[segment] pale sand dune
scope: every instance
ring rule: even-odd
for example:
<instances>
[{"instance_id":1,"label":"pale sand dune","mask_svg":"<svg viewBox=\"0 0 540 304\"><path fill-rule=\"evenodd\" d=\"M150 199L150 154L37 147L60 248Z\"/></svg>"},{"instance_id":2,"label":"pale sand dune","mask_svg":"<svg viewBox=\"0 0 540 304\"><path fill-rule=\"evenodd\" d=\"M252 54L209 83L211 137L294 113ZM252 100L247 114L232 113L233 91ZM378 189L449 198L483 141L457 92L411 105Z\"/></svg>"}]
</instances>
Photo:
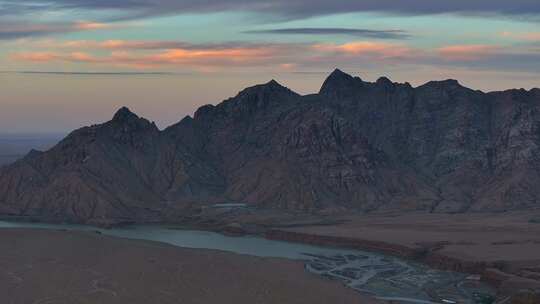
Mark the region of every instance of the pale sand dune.
<instances>
[{"instance_id":1,"label":"pale sand dune","mask_svg":"<svg viewBox=\"0 0 540 304\"><path fill-rule=\"evenodd\" d=\"M208 250L195 250L178 248L159 243L112 238L97 234L78 232L8 229L0 231L0 303L11 304L121 304L180 303L184 304L235 303L322 303L378 303L374 299L365 298L335 282L325 280L305 272L302 263L277 259L267 259Z\"/></svg>"}]
</instances>

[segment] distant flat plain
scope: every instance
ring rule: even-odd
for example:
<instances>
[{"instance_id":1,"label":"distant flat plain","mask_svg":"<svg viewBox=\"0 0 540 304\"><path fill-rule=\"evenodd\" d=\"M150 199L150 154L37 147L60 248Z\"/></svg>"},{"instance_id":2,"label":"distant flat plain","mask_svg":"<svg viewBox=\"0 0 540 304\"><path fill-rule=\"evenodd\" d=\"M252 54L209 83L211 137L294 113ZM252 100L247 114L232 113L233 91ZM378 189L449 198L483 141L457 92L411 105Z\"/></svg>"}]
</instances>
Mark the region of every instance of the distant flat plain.
<instances>
[{"instance_id":1,"label":"distant flat plain","mask_svg":"<svg viewBox=\"0 0 540 304\"><path fill-rule=\"evenodd\" d=\"M8 133L0 133L0 166L9 164L24 156L32 149L39 150L45 150L51 148L65 136L65 134L59 134L53 133L49 134L29 133L12 134Z\"/></svg>"}]
</instances>

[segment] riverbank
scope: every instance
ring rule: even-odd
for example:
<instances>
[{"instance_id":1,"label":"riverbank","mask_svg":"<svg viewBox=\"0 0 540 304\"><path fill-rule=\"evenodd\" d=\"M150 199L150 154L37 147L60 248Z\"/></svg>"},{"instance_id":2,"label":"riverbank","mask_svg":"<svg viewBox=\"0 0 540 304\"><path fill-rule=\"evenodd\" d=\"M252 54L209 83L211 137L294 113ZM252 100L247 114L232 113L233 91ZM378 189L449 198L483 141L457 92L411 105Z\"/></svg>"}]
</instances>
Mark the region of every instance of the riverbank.
<instances>
[{"instance_id":1,"label":"riverbank","mask_svg":"<svg viewBox=\"0 0 540 304\"><path fill-rule=\"evenodd\" d=\"M494 295L493 290L480 282L471 282L466 279L466 275L460 273L440 271L415 263L377 253L346 249L306 245L298 242L286 242L251 236L237 237L206 231L173 228L161 225L136 225L106 229L100 229L90 226L82 225L0 222L0 228L6 229L15 228L86 231L124 239L134 239L160 242L183 248L214 249L244 255L272 258L280 258L304 262L307 271L327 279L340 282L344 285L363 294L379 298L403 299L399 302L423 303L427 302L438 303L445 299L460 303L475 304L480 302L476 300Z\"/></svg>"},{"instance_id":2,"label":"riverbank","mask_svg":"<svg viewBox=\"0 0 540 304\"><path fill-rule=\"evenodd\" d=\"M189 229L213 231L228 235L256 235L269 239L331 247L346 248L380 253L421 263L440 270L449 270L471 274L471 281L480 280L496 287L501 299L522 291L540 290L540 225L533 219L540 218L540 211L515 213L479 214L457 214L353 215L328 215L284 214L273 211L247 210L228 210L223 212L212 210L212 214L204 213L170 221L165 225L173 229Z\"/></svg>"},{"instance_id":3,"label":"riverbank","mask_svg":"<svg viewBox=\"0 0 540 304\"><path fill-rule=\"evenodd\" d=\"M538 212L525 212L521 213L441 215L435 214L412 214L396 216L341 216L342 224L322 227L316 226L309 226L273 229L266 232L266 238L326 246L333 246L378 252L423 263L437 269L463 272L472 274L471 279L485 281L496 287L501 299L522 291L540 290L540 225L529 219L538 217Z\"/></svg>"},{"instance_id":4,"label":"riverbank","mask_svg":"<svg viewBox=\"0 0 540 304\"><path fill-rule=\"evenodd\" d=\"M0 229L0 293L2 302L15 304L38 303L81 304L94 303L111 304L184 303L188 304L211 303L322 303L356 303L375 304L381 301L365 297L343 286L338 282L329 281L305 272L303 263L289 260L248 256L212 250L180 248L156 242L122 239L91 232L25 229Z\"/></svg>"}]
</instances>

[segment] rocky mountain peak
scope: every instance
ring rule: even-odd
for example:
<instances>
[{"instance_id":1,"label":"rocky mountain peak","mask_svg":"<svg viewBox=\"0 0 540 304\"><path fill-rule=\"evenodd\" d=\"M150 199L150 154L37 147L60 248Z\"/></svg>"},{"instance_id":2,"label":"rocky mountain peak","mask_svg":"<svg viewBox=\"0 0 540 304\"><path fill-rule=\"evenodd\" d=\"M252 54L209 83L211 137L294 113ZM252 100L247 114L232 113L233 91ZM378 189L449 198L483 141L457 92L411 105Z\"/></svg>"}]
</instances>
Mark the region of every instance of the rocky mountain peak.
<instances>
[{"instance_id":1,"label":"rocky mountain peak","mask_svg":"<svg viewBox=\"0 0 540 304\"><path fill-rule=\"evenodd\" d=\"M332 79L347 78L352 78L352 76L344 72L338 68L337 68L332 71L332 72L328 77L328 79Z\"/></svg>"},{"instance_id":2,"label":"rocky mountain peak","mask_svg":"<svg viewBox=\"0 0 540 304\"><path fill-rule=\"evenodd\" d=\"M249 95L259 95L263 94L267 95L282 94L287 94L298 95L286 87L279 84L276 80L272 79L272 80L266 83L253 86L246 89L240 92L237 97Z\"/></svg>"},{"instance_id":3,"label":"rocky mountain peak","mask_svg":"<svg viewBox=\"0 0 540 304\"><path fill-rule=\"evenodd\" d=\"M34 152L14 165L0 168L0 215L7 213L31 216L57 216L77 222L99 219L128 219L132 220L167 219L178 212L174 203L182 206L196 202L231 201L278 209L315 211L336 208L370 212L405 211L451 212L524 210L538 207L540 173L538 155L540 140L538 136L540 90L510 90L486 94L463 87L456 80L434 81L417 88L382 77L370 84L336 69L326 80L319 94L301 96L281 85L275 80L246 89L221 103L199 107L192 120L189 116L161 133L155 125L124 107L118 110L111 121L77 130L52 149L42 153ZM171 202L172 209L162 209L164 201ZM152 210L163 210L159 215Z\"/></svg>"},{"instance_id":4,"label":"rocky mountain peak","mask_svg":"<svg viewBox=\"0 0 540 304\"><path fill-rule=\"evenodd\" d=\"M335 69L327 78L324 82L321 88L319 93L326 96L341 97L352 89L356 87L361 86L363 83L361 79L357 77L354 77L344 72L339 69Z\"/></svg>"},{"instance_id":5,"label":"rocky mountain peak","mask_svg":"<svg viewBox=\"0 0 540 304\"><path fill-rule=\"evenodd\" d=\"M288 103L290 101L300 97L300 95L281 85L276 80L272 80L264 84L253 86L242 91L238 95L223 102L222 104L215 107L206 107L197 111L196 118L200 117L202 113L208 114L217 111L226 115L231 115L237 117L246 115L250 116L257 113L263 112L269 109L276 108Z\"/></svg>"},{"instance_id":6,"label":"rocky mountain peak","mask_svg":"<svg viewBox=\"0 0 540 304\"><path fill-rule=\"evenodd\" d=\"M269 81L266 85L270 87L283 87L282 85L278 83L275 79L273 79Z\"/></svg>"},{"instance_id":7,"label":"rocky mountain peak","mask_svg":"<svg viewBox=\"0 0 540 304\"><path fill-rule=\"evenodd\" d=\"M228 99L218 106L210 105L205 105L198 108L194 114L194 120L202 120L207 119L214 113L229 113L227 114L252 112L258 109L267 107L270 103L279 104L293 98L300 97L300 95L280 84L276 80L272 79L269 82L249 87L239 92L237 96Z\"/></svg>"},{"instance_id":8,"label":"rocky mountain peak","mask_svg":"<svg viewBox=\"0 0 540 304\"><path fill-rule=\"evenodd\" d=\"M463 87L457 80L453 79L446 79L448 80L436 81L430 81L423 86L428 87L446 88L450 89L461 88Z\"/></svg>"},{"instance_id":9,"label":"rocky mountain peak","mask_svg":"<svg viewBox=\"0 0 540 304\"><path fill-rule=\"evenodd\" d=\"M135 114L127 107L123 106L125 107L121 107L114 115L112 121L119 122L124 122L135 119L139 119L139 117Z\"/></svg>"},{"instance_id":10,"label":"rocky mountain peak","mask_svg":"<svg viewBox=\"0 0 540 304\"><path fill-rule=\"evenodd\" d=\"M540 89L538 88L534 88L530 90L530 93L538 98L540 98Z\"/></svg>"},{"instance_id":11,"label":"rocky mountain peak","mask_svg":"<svg viewBox=\"0 0 540 304\"><path fill-rule=\"evenodd\" d=\"M210 105L205 105L200 107L195 111L194 116L194 120L200 120L207 116L211 115L215 108L215 107L216 106L208 104Z\"/></svg>"},{"instance_id":12,"label":"rocky mountain peak","mask_svg":"<svg viewBox=\"0 0 540 304\"><path fill-rule=\"evenodd\" d=\"M449 86L461 86L459 82L457 81L459 80L451 79L446 79L448 80L441 81L441 84Z\"/></svg>"},{"instance_id":13,"label":"rocky mountain peak","mask_svg":"<svg viewBox=\"0 0 540 304\"><path fill-rule=\"evenodd\" d=\"M378 86L386 88L390 88L394 86L394 84L389 78L385 77L381 77L377 79L376 83Z\"/></svg>"},{"instance_id":14,"label":"rocky mountain peak","mask_svg":"<svg viewBox=\"0 0 540 304\"><path fill-rule=\"evenodd\" d=\"M112 126L110 125L118 126L122 126L123 132L130 132L140 130L149 129L153 129L157 131L158 129L155 123L149 121L139 116L134 113L128 108L124 106L119 109L114 115L111 121L105 125Z\"/></svg>"}]
</instances>

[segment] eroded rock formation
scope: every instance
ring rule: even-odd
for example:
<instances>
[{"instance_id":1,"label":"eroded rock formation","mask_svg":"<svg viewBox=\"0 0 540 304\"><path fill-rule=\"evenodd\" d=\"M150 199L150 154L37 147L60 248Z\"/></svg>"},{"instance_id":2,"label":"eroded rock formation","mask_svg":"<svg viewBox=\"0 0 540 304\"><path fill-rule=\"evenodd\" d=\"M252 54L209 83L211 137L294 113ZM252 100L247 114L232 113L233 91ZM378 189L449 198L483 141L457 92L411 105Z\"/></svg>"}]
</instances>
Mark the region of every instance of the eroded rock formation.
<instances>
[{"instance_id":1,"label":"eroded rock formation","mask_svg":"<svg viewBox=\"0 0 540 304\"><path fill-rule=\"evenodd\" d=\"M308 211L331 209L367 212L423 210L427 212L466 212L499 211L540 207L540 150L540 89L488 93L467 89L454 80L436 81L415 88L408 84L395 83L384 77L371 84L337 70L328 77L318 94L301 96L274 81L249 88L217 105L202 106L195 114L162 131L152 123L122 108L106 123L76 130L51 150L44 152L34 151L18 162L0 170L0 214L53 217L79 222L86 222L98 219L159 220L180 205L210 202L240 202L267 208Z\"/></svg>"}]
</instances>

